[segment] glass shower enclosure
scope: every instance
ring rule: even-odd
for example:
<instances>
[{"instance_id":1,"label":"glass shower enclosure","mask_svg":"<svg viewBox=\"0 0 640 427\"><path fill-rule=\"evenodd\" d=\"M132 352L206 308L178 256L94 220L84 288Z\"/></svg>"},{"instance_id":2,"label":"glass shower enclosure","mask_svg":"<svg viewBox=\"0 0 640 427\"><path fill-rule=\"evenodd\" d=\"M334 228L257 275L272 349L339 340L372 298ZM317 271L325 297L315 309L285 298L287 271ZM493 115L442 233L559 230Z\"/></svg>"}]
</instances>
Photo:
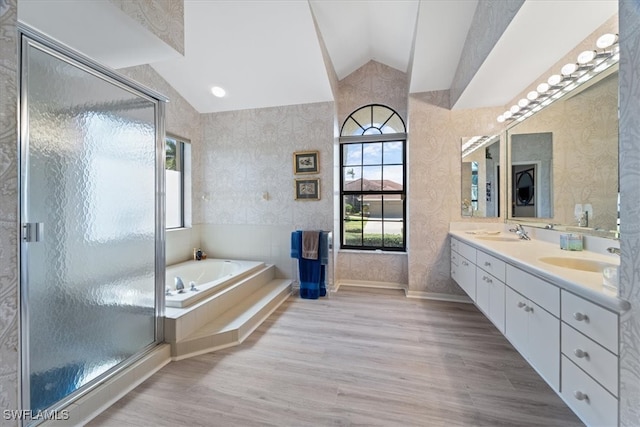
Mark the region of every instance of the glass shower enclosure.
<instances>
[{"instance_id":1,"label":"glass shower enclosure","mask_svg":"<svg viewBox=\"0 0 640 427\"><path fill-rule=\"evenodd\" d=\"M164 138L162 97L23 27L21 49L20 113L20 194L22 230L20 260L21 299L22 406L35 412L61 407L132 362L163 340L162 330L164 274L163 178L164 174Z\"/></svg>"}]
</instances>

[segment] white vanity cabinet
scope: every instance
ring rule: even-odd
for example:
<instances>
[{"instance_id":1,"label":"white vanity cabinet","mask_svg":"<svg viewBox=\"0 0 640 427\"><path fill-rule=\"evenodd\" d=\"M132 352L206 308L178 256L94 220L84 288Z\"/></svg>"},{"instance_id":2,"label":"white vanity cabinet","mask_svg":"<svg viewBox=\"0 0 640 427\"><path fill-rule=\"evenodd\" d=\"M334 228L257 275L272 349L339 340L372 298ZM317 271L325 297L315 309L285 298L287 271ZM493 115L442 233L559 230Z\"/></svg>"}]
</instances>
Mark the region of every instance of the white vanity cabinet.
<instances>
[{"instance_id":1,"label":"white vanity cabinet","mask_svg":"<svg viewBox=\"0 0 640 427\"><path fill-rule=\"evenodd\" d=\"M619 363L618 352L618 314L601 307L576 295L563 290L561 298L562 335L562 398L587 425L617 426L618 367Z\"/></svg>"},{"instance_id":2,"label":"white vanity cabinet","mask_svg":"<svg viewBox=\"0 0 640 427\"><path fill-rule=\"evenodd\" d=\"M556 391L560 391L560 325L559 312L560 290L555 286L517 268L507 265L506 270L506 292L505 335L538 372Z\"/></svg>"},{"instance_id":3,"label":"white vanity cabinet","mask_svg":"<svg viewBox=\"0 0 640 427\"><path fill-rule=\"evenodd\" d=\"M456 282L469 296L474 302L476 299L476 268L475 264L476 256L476 249L471 246L452 238L451 241L451 276Z\"/></svg>"},{"instance_id":4,"label":"white vanity cabinet","mask_svg":"<svg viewBox=\"0 0 640 427\"><path fill-rule=\"evenodd\" d=\"M527 257L520 255L515 260L511 254L465 243L464 237L451 236L451 250L452 277L471 297L477 306L496 326L531 365L560 396L587 426L616 426L618 422L619 364L619 313L605 303L599 306L598 299L588 298L588 294L581 296L579 287L568 288L559 278L556 283L551 275L543 274L520 259Z\"/></svg>"},{"instance_id":5,"label":"white vanity cabinet","mask_svg":"<svg viewBox=\"0 0 640 427\"><path fill-rule=\"evenodd\" d=\"M477 250L476 261L476 304L500 331L505 334L505 263L498 259L482 251Z\"/></svg>"}]
</instances>

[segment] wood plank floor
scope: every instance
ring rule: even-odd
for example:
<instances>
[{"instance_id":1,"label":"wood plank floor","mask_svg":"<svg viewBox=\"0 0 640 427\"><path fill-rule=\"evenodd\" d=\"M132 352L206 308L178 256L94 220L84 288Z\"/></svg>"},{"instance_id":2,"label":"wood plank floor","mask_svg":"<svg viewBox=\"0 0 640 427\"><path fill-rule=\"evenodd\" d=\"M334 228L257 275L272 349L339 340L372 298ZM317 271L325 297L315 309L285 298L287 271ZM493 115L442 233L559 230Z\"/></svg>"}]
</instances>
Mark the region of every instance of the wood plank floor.
<instances>
[{"instance_id":1,"label":"wood plank floor","mask_svg":"<svg viewBox=\"0 0 640 427\"><path fill-rule=\"evenodd\" d=\"M406 299L402 291L342 288L331 299L307 300L291 297L240 346L169 364L91 422L90 426L463 426L570 426L583 424L513 348L497 329L472 305L433 301Z\"/></svg>"}]
</instances>

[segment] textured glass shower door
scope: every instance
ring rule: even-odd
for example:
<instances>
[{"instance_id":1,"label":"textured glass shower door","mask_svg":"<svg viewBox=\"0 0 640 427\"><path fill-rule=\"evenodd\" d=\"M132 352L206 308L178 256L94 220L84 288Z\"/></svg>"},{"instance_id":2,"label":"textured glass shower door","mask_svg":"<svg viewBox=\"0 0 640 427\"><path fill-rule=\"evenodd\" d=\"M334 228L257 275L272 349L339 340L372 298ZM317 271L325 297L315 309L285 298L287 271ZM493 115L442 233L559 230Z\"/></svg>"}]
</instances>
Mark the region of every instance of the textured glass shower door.
<instances>
[{"instance_id":1,"label":"textured glass shower door","mask_svg":"<svg viewBox=\"0 0 640 427\"><path fill-rule=\"evenodd\" d=\"M42 410L75 395L126 364L161 340L156 274L159 232L158 195L157 153L162 151L158 136L159 101L23 35L22 54L21 119L21 220L23 227L21 258L21 288L23 372L23 406L34 411Z\"/></svg>"}]
</instances>

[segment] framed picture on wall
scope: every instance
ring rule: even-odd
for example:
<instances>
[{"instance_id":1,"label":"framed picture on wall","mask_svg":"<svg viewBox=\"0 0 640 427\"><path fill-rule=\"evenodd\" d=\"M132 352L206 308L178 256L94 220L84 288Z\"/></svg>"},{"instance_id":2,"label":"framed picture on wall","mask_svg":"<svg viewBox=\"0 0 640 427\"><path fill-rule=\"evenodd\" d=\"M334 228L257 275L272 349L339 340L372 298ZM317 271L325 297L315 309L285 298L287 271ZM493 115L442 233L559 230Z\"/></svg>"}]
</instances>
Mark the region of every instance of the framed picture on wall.
<instances>
[{"instance_id":1,"label":"framed picture on wall","mask_svg":"<svg viewBox=\"0 0 640 427\"><path fill-rule=\"evenodd\" d=\"M320 178L314 178L312 179L295 179L295 200L320 200Z\"/></svg>"},{"instance_id":2,"label":"framed picture on wall","mask_svg":"<svg viewBox=\"0 0 640 427\"><path fill-rule=\"evenodd\" d=\"M294 152L293 156L294 166L294 174L310 174L319 172L319 151L306 151L304 152Z\"/></svg>"}]
</instances>

